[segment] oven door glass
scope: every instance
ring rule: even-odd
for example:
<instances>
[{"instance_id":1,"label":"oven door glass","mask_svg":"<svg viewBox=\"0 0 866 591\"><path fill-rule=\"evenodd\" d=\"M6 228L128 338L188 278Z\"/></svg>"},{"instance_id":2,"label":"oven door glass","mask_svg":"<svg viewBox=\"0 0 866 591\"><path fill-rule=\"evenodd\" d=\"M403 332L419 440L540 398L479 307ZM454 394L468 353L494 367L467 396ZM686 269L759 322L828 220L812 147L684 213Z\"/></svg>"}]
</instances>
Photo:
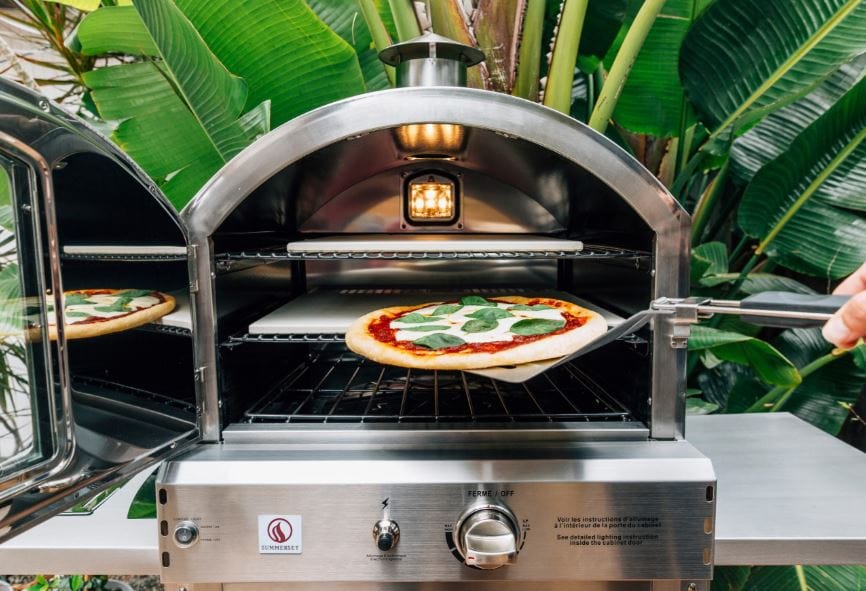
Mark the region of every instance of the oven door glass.
<instances>
[{"instance_id":1,"label":"oven door glass","mask_svg":"<svg viewBox=\"0 0 866 591\"><path fill-rule=\"evenodd\" d=\"M63 314L56 320L55 311L63 309L63 289L80 289L93 282L104 288L139 280L147 284L155 274L174 275L172 287L189 285L185 259L164 262L104 263L64 259L64 229L77 225L61 218L61 201L67 209L101 189L122 196L143 185L129 172L124 159L95 142L108 143L87 129L78 128L73 119L44 118L35 110L14 114L21 103L11 104L8 115L0 118L0 541L80 503L198 441L191 330L167 334L158 327L88 338L65 339L64 326L75 320ZM69 187L81 186L68 180L73 172L83 178L96 162L115 174L95 179L87 193L74 193ZM36 119L41 127L38 142L28 144L15 137ZM176 217L165 217L170 226L178 228ZM164 379L137 384L153 376ZM147 359L146 351L163 358Z\"/></svg>"},{"instance_id":2,"label":"oven door glass","mask_svg":"<svg viewBox=\"0 0 866 591\"><path fill-rule=\"evenodd\" d=\"M63 477L64 470L73 460L74 428L69 420L70 396L65 356L66 342L62 331L54 330L57 294L62 294L57 255L44 252L44 245L56 243L56 227L42 220L50 220L51 212L45 211L47 167L38 154L4 134L0 134L0 480L0 527L7 522L16 508L13 499L56 486L55 478Z\"/></svg>"}]
</instances>

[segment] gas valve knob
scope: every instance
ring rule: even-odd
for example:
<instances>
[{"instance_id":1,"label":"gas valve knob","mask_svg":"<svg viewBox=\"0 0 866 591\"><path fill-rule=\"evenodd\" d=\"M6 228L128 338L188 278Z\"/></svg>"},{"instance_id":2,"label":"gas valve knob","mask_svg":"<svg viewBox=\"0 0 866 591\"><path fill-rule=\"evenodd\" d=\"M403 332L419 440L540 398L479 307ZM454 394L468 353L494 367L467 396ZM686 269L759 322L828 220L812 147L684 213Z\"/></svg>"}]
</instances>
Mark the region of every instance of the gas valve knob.
<instances>
[{"instance_id":1,"label":"gas valve knob","mask_svg":"<svg viewBox=\"0 0 866 591\"><path fill-rule=\"evenodd\" d=\"M373 529L373 538L379 550L385 552L392 550L398 543L400 535L399 527L397 523L388 519L384 519L377 522Z\"/></svg>"},{"instance_id":2,"label":"gas valve knob","mask_svg":"<svg viewBox=\"0 0 866 591\"><path fill-rule=\"evenodd\" d=\"M176 545L182 548L187 548L193 545L198 541L199 533L197 525L190 521L180 521L174 529L174 538Z\"/></svg>"},{"instance_id":3,"label":"gas valve knob","mask_svg":"<svg viewBox=\"0 0 866 591\"><path fill-rule=\"evenodd\" d=\"M467 565L487 570L516 563L519 532L514 515L503 506L484 506L471 509L459 520L457 530L457 547Z\"/></svg>"}]
</instances>

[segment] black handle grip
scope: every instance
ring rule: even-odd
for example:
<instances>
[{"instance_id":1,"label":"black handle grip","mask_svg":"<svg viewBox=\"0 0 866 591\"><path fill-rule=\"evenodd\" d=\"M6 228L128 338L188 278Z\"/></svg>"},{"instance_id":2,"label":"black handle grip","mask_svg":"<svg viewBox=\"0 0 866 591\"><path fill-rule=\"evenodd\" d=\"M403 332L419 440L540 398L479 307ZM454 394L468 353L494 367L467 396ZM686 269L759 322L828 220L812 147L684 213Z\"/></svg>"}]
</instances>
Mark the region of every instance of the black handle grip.
<instances>
[{"instance_id":1,"label":"black handle grip","mask_svg":"<svg viewBox=\"0 0 866 591\"><path fill-rule=\"evenodd\" d=\"M787 328L796 328L822 326L826 320L787 318L749 315L748 311L752 310L783 311L799 313L816 313L833 314L851 298L846 295L822 295L802 294L789 292L769 291L749 296L741 301L741 319L752 324L761 326Z\"/></svg>"}]
</instances>

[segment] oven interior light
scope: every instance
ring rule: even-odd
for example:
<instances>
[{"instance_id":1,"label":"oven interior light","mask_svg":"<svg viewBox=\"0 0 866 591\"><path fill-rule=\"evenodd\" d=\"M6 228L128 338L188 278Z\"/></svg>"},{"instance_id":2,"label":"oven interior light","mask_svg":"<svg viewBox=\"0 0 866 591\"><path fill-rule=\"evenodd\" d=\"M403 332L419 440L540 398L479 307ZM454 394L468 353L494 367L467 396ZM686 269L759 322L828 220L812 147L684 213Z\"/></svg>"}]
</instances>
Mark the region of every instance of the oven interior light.
<instances>
[{"instance_id":1,"label":"oven interior light","mask_svg":"<svg viewBox=\"0 0 866 591\"><path fill-rule=\"evenodd\" d=\"M465 135L465 131L462 126L454 124L426 123L422 124L413 124L402 126L396 129L397 142L409 159L422 159L427 158L452 159L463 150Z\"/></svg>"},{"instance_id":2,"label":"oven interior light","mask_svg":"<svg viewBox=\"0 0 866 591\"><path fill-rule=\"evenodd\" d=\"M436 180L432 175L424 179L418 179L411 182L409 186L409 218L413 221L446 221L452 219L455 215L455 188L453 183Z\"/></svg>"}]
</instances>

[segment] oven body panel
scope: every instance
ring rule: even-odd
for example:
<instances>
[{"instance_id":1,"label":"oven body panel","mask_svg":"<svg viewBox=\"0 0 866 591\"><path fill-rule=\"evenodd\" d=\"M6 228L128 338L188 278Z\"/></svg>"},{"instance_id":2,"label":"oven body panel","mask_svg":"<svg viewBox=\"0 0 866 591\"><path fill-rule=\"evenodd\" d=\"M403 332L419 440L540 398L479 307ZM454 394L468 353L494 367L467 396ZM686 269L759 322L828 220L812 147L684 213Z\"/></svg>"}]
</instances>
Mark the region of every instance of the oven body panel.
<instances>
[{"instance_id":1,"label":"oven body panel","mask_svg":"<svg viewBox=\"0 0 866 591\"><path fill-rule=\"evenodd\" d=\"M493 444L472 448L444 445L370 449L321 446L239 445L206 446L162 467L158 481L160 536L163 580L182 583L312 581L575 581L673 579L706 580L712 577L715 478L710 462L686 442L596 442L514 448L506 452ZM485 571L464 564L455 548L454 529L464 511L483 504L510 509L519 525L517 564ZM392 551L379 551L372 535L373 525L384 517L399 523L400 539ZM174 531L186 522L196 525L198 540L188 548L177 545ZM275 546L269 539L269 526L276 518L290 521L288 539ZM267 553L275 548L293 553Z\"/></svg>"}]
</instances>

